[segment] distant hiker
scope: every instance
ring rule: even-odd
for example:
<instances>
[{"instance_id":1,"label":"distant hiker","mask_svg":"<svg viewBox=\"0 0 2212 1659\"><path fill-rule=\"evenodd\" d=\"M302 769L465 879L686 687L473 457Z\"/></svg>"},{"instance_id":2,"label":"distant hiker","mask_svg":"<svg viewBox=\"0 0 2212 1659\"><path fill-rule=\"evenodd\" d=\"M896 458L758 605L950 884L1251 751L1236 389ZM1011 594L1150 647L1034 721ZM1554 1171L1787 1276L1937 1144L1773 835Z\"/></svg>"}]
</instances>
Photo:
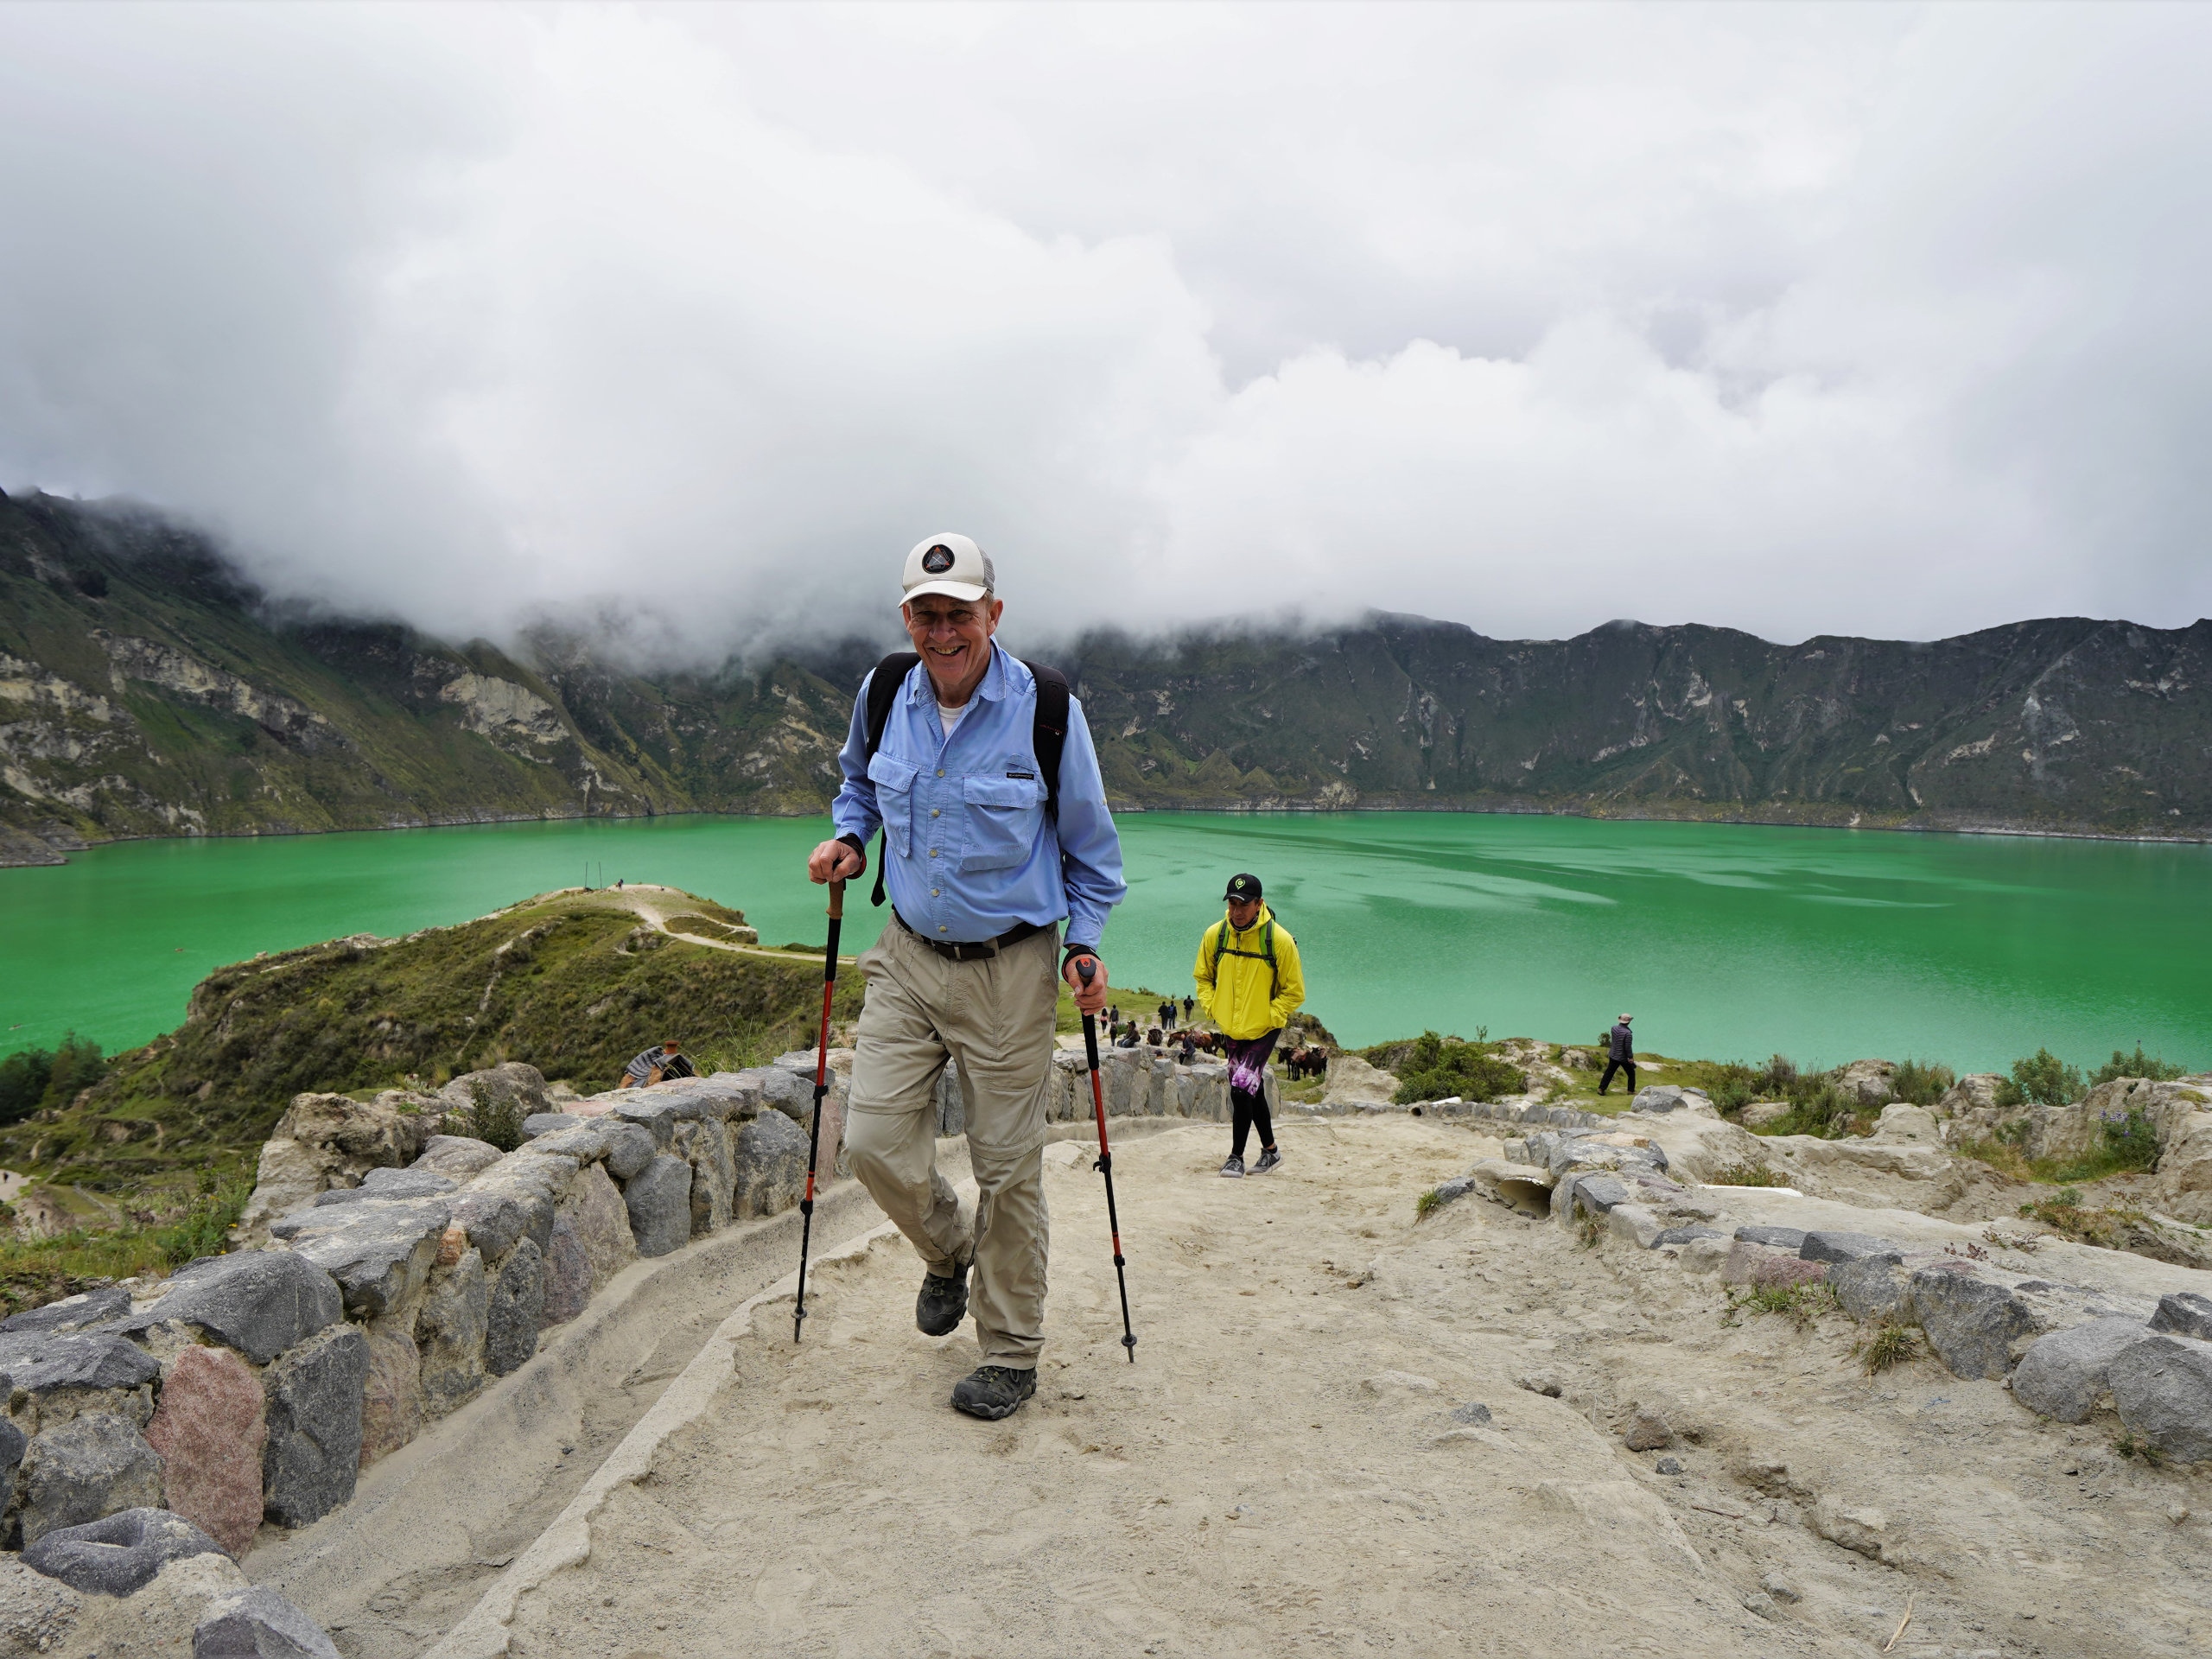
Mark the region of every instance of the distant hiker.
<instances>
[{"instance_id":1,"label":"distant hiker","mask_svg":"<svg viewBox=\"0 0 2212 1659\"><path fill-rule=\"evenodd\" d=\"M1219 1172L1224 1177L1240 1178L1246 1173L1243 1157L1248 1133L1256 1124L1262 1150L1251 1173L1265 1174L1281 1164L1264 1094L1266 1062L1279 1034L1303 1002L1305 992L1296 943L1263 904L1261 881L1254 875L1241 873L1230 880L1224 895L1228 914L1205 931L1193 969L1198 1001L1221 1030L1224 1056L1230 1067L1233 1143L1231 1154Z\"/></svg>"},{"instance_id":2,"label":"distant hiker","mask_svg":"<svg viewBox=\"0 0 2212 1659\"><path fill-rule=\"evenodd\" d=\"M617 891L622 890L625 885L624 880L619 877L615 886Z\"/></svg>"},{"instance_id":3,"label":"distant hiker","mask_svg":"<svg viewBox=\"0 0 2212 1659\"><path fill-rule=\"evenodd\" d=\"M1179 1058L1182 1065L1188 1065L1194 1064L1198 1050L1193 1033L1186 1029L1181 1033Z\"/></svg>"},{"instance_id":4,"label":"distant hiker","mask_svg":"<svg viewBox=\"0 0 2212 1659\"><path fill-rule=\"evenodd\" d=\"M1633 1034L1630 1029L1630 1014L1624 1013L1605 1036L1608 1057L1598 1093L1604 1096L1616 1071L1625 1071L1628 1093L1632 1096L1637 1091L1636 1068L1633 1057Z\"/></svg>"},{"instance_id":5,"label":"distant hiker","mask_svg":"<svg viewBox=\"0 0 2212 1659\"><path fill-rule=\"evenodd\" d=\"M849 1082L846 1141L855 1173L925 1263L915 1322L926 1335L950 1335L972 1306L982 1364L953 1389L952 1407L978 1418L1003 1419L1033 1395L1043 1333L1048 1238L1042 1168L1046 1116L1053 1085L1058 993L1064 980L1084 1014L1104 1007L1109 980L1096 950L1109 912L1125 895L1121 853L1084 710L1060 675L1009 657L993 639L1002 613L991 562L969 537L947 534L918 543L906 558L901 616L915 652L887 657L862 682L840 760L843 782L831 809L838 836L813 849L807 868L815 883L862 874L870 836L883 834L875 903L889 890L893 922L856 963L868 982ZM960 1071L976 1204L968 1211L936 1165L937 1084L949 1063Z\"/></svg>"},{"instance_id":6,"label":"distant hiker","mask_svg":"<svg viewBox=\"0 0 2212 1659\"><path fill-rule=\"evenodd\" d=\"M1187 1024L1190 1020L1195 1007L1194 999L1186 994L1181 1000L1181 1006L1185 1023Z\"/></svg>"},{"instance_id":7,"label":"distant hiker","mask_svg":"<svg viewBox=\"0 0 2212 1659\"><path fill-rule=\"evenodd\" d=\"M689 1077L697 1075L690 1060L680 1052L680 1041L671 1039L642 1051L628 1063L618 1088L645 1086L673 1077Z\"/></svg>"},{"instance_id":8,"label":"distant hiker","mask_svg":"<svg viewBox=\"0 0 2212 1659\"><path fill-rule=\"evenodd\" d=\"M1133 1048L1140 1046L1140 1039L1136 1025L1132 1021L1123 1027L1120 1035L1116 1040L1115 1046L1121 1048Z\"/></svg>"},{"instance_id":9,"label":"distant hiker","mask_svg":"<svg viewBox=\"0 0 2212 1659\"><path fill-rule=\"evenodd\" d=\"M1163 1030L1173 1027L1175 1018L1175 1003L1170 999L1160 1001L1158 1010L1158 1022Z\"/></svg>"}]
</instances>

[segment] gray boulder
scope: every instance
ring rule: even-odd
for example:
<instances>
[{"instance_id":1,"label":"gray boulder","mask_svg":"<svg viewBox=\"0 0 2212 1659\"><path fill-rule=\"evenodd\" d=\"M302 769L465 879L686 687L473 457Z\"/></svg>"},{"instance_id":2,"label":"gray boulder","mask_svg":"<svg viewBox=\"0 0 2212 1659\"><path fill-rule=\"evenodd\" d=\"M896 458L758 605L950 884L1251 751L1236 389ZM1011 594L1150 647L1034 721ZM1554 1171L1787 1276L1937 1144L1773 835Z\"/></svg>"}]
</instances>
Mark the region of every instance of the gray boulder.
<instances>
[{"instance_id":1,"label":"gray boulder","mask_svg":"<svg viewBox=\"0 0 2212 1659\"><path fill-rule=\"evenodd\" d=\"M453 1217L488 1261L503 1258L519 1237L527 1236L543 1250L549 1243L556 1205L576 1173L576 1164L568 1158L541 1155L530 1147L514 1153L480 1175L454 1199Z\"/></svg>"},{"instance_id":2,"label":"gray boulder","mask_svg":"<svg viewBox=\"0 0 2212 1659\"><path fill-rule=\"evenodd\" d=\"M678 1134L673 1151L690 1163L694 1173L690 1190L692 1236L706 1236L731 1222L735 1175L731 1130L719 1119L684 1126Z\"/></svg>"},{"instance_id":3,"label":"gray boulder","mask_svg":"<svg viewBox=\"0 0 2212 1659\"><path fill-rule=\"evenodd\" d=\"M609 1172L616 1179L626 1181L633 1178L655 1156L658 1148L651 1132L636 1124L618 1121L604 1121L607 1149L606 1160Z\"/></svg>"},{"instance_id":4,"label":"gray boulder","mask_svg":"<svg viewBox=\"0 0 2212 1659\"><path fill-rule=\"evenodd\" d=\"M0 1417L0 1515L4 1515L12 1501L22 1458L29 1444L28 1437L17 1425L3 1417Z\"/></svg>"},{"instance_id":5,"label":"gray boulder","mask_svg":"<svg viewBox=\"0 0 2212 1659\"><path fill-rule=\"evenodd\" d=\"M1861 1322L1878 1322L1911 1318L1912 1300L1910 1275L1900 1255L1883 1252L1832 1261L1827 1280L1845 1311Z\"/></svg>"},{"instance_id":6,"label":"gray boulder","mask_svg":"<svg viewBox=\"0 0 2212 1659\"><path fill-rule=\"evenodd\" d=\"M1631 1199L1630 1189L1625 1182L1610 1173L1571 1175L1554 1190L1567 1192L1566 1213L1604 1214Z\"/></svg>"},{"instance_id":7,"label":"gray boulder","mask_svg":"<svg viewBox=\"0 0 2212 1659\"><path fill-rule=\"evenodd\" d=\"M668 1254L682 1247L691 1236L690 1202L691 1166L683 1158L663 1154L658 1155L626 1185L624 1198L639 1255L648 1257Z\"/></svg>"},{"instance_id":8,"label":"gray boulder","mask_svg":"<svg viewBox=\"0 0 2212 1659\"><path fill-rule=\"evenodd\" d=\"M2212 1299L2192 1292L2175 1292L2163 1296L2147 1327L2152 1331L2212 1342Z\"/></svg>"},{"instance_id":9,"label":"gray boulder","mask_svg":"<svg viewBox=\"0 0 2212 1659\"><path fill-rule=\"evenodd\" d=\"M162 1507L161 1459L130 1421L111 1413L93 1412L78 1415L33 1438L24 1454L21 1471L22 1536L27 1548L50 1532L96 1521L125 1509Z\"/></svg>"},{"instance_id":10,"label":"gray boulder","mask_svg":"<svg viewBox=\"0 0 2212 1659\"><path fill-rule=\"evenodd\" d=\"M315 1209L358 1202L365 1199L409 1199L440 1197L457 1190L458 1181L432 1170L423 1170L419 1163L404 1170L384 1168L369 1171L358 1187L334 1190L318 1195L313 1203Z\"/></svg>"},{"instance_id":11,"label":"gray boulder","mask_svg":"<svg viewBox=\"0 0 2212 1659\"><path fill-rule=\"evenodd\" d=\"M1665 1114L1679 1109L1684 1103L1684 1090L1676 1085L1647 1085L1637 1092L1630 1107L1631 1112Z\"/></svg>"},{"instance_id":12,"label":"gray boulder","mask_svg":"<svg viewBox=\"0 0 2212 1659\"><path fill-rule=\"evenodd\" d=\"M2113 1357L2107 1375L2120 1416L2129 1429L2177 1461L2191 1462L2212 1458L2212 1343L2168 1333L2150 1334Z\"/></svg>"},{"instance_id":13,"label":"gray boulder","mask_svg":"<svg viewBox=\"0 0 2212 1659\"><path fill-rule=\"evenodd\" d=\"M328 1273L289 1250L245 1251L194 1261L173 1275L164 1294L152 1306L117 1323L112 1329L124 1334L145 1332L162 1323L191 1324L258 1366L337 1321L344 1315L341 1292Z\"/></svg>"},{"instance_id":14,"label":"gray boulder","mask_svg":"<svg viewBox=\"0 0 2212 1659\"><path fill-rule=\"evenodd\" d=\"M184 1517L162 1508L141 1507L122 1510L89 1523L49 1530L23 1550L24 1564L81 1592L121 1598L148 1585L168 1562L207 1554L226 1554L219 1542Z\"/></svg>"},{"instance_id":15,"label":"gray boulder","mask_svg":"<svg viewBox=\"0 0 2212 1659\"><path fill-rule=\"evenodd\" d=\"M1915 1314L1936 1356L1955 1374L1966 1378L2002 1378L2012 1368L2012 1344L2034 1332L2035 1321L2029 1307L2009 1287L1974 1273L1944 1266L1921 1268L1910 1275L1910 1290Z\"/></svg>"},{"instance_id":16,"label":"gray boulder","mask_svg":"<svg viewBox=\"0 0 2212 1659\"><path fill-rule=\"evenodd\" d=\"M1807 1233L1798 1252L1803 1260L1827 1262L1850 1262L1870 1257L1882 1256L1902 1262L1904 1254L1903 1248L1887 1240L1864 1234L1839 1231L1813 1231Z\"/></svg>"},{"instance_id":17,"label":"gray boulder","mask_svg":"<svg viewBox=\"0 0 2212 1659\"><path fill-rule=\"evenodd\" d=\"M412 1170L444 1175L458 1183L465 1183L500 1160L504 1154L490 1143L470 1137L437 1135L430 1136L420 1158L410 1166Z\"/></svg>"},{"instance_id":18,"label":"gray boulder","mask_svg":"<svg viewBox=\"0 0 2212 1659\"><path fill-rule=\"evenodd\" d=\"M1758 1225L1738 1226L1734 1234L1736 1239L1772 1249L1793 1251L1801 1251L1808 1235L1803 1230L1784 1227Z\"/></svg>"},{"instance_id":19,"label":"gray boulder","mask_svg":"<svg viewBox=\"0 0 2212 1659\"><path fill-rule=\"evenodd\" d=\"M577 1115L560 1112L542 1112L531 1115L523 1121L522 1132L525 1141L534 1141L543 1136L583 1124L588 1120Z\"/></svg>"},{"instance_id":20,"label":"gray boulder","mask_svg":"<svg viewBox=\"0 0 2212 1659\"><path fill-rule=\"evenodd\" d=\"M616 1127L629 1130L632 1126L617 1124L605 1119L575 1118L566 1127L556 1127L531 1139L529 1147L535 1155L564 1157L581 1166L603 1158L608 1149L610 1131Z\"/></svg>"},{"instance_id":21,"label":"gray boulder","mask_svg":"<svg viewBox=\"0 0 2212 1659\"><path fill-rule=\"evenodd\" d=\"M1661 1231L1654 1242L1655 1247L1686 1244L1700 1238L1720 1239L1727 1236L1717 1230L1694 1224L1667 1229Z\"/></svg>"},{"instance_id":22,"label":"gray boulder","mask_svg":"<svg viewBox=\"0 0 2212 1659\"><path fill-rule=\"evenodd\" d=\"M778 1214L797 1205L802 1198L808 1157L808 1135L797 1122L781 1112L765 1112L741 1128L736 1135L734 1215L740 1219Z\"/></svg>"},{"instance_id":23,"label":"gray boulder","mask_svg":"<svg viewBox=\"0 0 2212 1659\"><path fill-rule=\"evenodd\" d=\"M646 1096L619 1104L607 1115L615 1120L638 1126L651 1135L657 1150L664 1151L671 1145L677 1123L682 1120L676 1109L676 1103L669 1097Z\"/></svg>"},{"instance_id":24,"label":"gray boulder","mask_svg":"<svg viewBox=\"0 0 2212 1659\"><path fill-rule=\"evenodd\" d=\"M32 1332L0 1337L0 1376L15 1389L38 1395L65 1389L103 1390L136 1389L160 1376L160 1365L148 1353L119 1337L103 1332L50 1336Z\"/></svg>"},{"instance_id":25,"label":"gray boulder","mask_svg":"<svg viewBox=\"0 0 2212 1659\"><path fill-rule=\"evenodd\" d=\"M354 1204L295 1212L272 1224L271 1234L291 1243L295 1253L327 1272L338 1283L348 1313L366 1319L395 1311L423 1287L452 1215L453 1205L442 1196L387 1201L367 1198Z\"/></svg>"},{"instance_id":26,"label":"gray boulder","mask_svg":"<svg viewBox=\"0 0 2212 1659\"><path fill-rule=\"evenodd\" d=\"M472 1111L479 1092L493 1103L518 1104L525 1116L548 1111L551 1105L543 1075L536 1068L521 1062L507 1062L452 1078L439 1092L438 1100L451 1112Z\"/></svg>"},{"instance_id":27,"label":"gray boulder","mask_svg":"<svg viewBox=\"0 0 2212 1659\"><path fill-rule=\"evenodd\" d=\"M263 1586L218 1596L209 1602L194 1632L193 1659L340 1659L339 1651L325 1631L296 1606L277 1592Z\"/></svg>"},{"instance_id":28,"label":"gray boulder","mask_svg":"<svg viewBox=\"0 0 2212 1659\"><path fill-rule=\"evenodd\" d=\"M1427 1195L1425 1206L1418 1213L1424 1217L1430 1214L1477 1190L1477 1182L1471 1177L1458 1177L1441 1183Z\"/></svg>"},{"instance_id":29,"label":"gray boulder","mask_svg":"<svg viewBox=\"0 0 2212 1659\"><path fill-rule=\"evenodd\" d=\"M544 1255L532 1240L519 1240L488 1293L484 1365L491 1376L505 1376L518 1369L534 1355L543 1320L544 1296Z\"/></svg>"},{"instance_id":30,"label":"gray boulder","mask_svg":"<svg viewBox=\"0 0 2212 1659\"><path fill-rule=\"evenodd\" d=\"M0 1322L0 1335L38 1332L55 1334L86 1330L130 1313L131 1294L123 1286L111 1286L83 1293L17 1313Z\"/></svg>"},{"instance_id":31,"label":"gray boulder","mask_svg":"<svg viewBox=\"0 0 2212 1659\"><path fill-rule=\"evenodd\" d=\"M2029 1347L2011 1376L2014 1396L2037 1413L2069 1424L2081 1422L2089 1416L2108 1388L2109 1364L2120 1352L2145 1338L2147 1329L2141 1322L2124 1318L2105 1318L2039 1337Z\"/></svg>"},{"instance_id":32,"label":"gray boulder","mask_svg":"<svg viewBox=\"0 0 2212 1659\"><path fill-rule=\"evenodd\" d=\"M344 1503L353 1497L362 1446L362 1407L371 1358L368 1341L360 1331L347 1325L318 1336L273 1362L264 1377L269 1397L267 1440L263 1458L264 1509L268 1519L288 1528L303 1527Z\"/></svg>"},{"instance_id":33,"label":"gray boulder","mask_svg":"<svg viewBox=\"0 0 2212 1659\"><path fill-rule=\"evenodd\" d=\"M488 1321L489 1288L480 1251L470 1248L453 1268L435 1274L416 1319L416 1338L420 1351L420 1378L428 1414L435 1418L448 1414L481 1389L485 1375L484 1357Z\"/></svg>"}]
</instances>

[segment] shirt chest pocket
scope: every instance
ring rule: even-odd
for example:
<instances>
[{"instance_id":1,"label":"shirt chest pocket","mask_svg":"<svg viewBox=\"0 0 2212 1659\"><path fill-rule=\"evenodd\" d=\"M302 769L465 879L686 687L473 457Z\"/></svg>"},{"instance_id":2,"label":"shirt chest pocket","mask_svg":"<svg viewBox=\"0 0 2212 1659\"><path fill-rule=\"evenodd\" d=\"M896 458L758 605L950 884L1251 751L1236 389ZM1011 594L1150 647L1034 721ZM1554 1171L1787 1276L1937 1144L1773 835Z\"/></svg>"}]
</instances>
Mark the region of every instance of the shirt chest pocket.
<instances>
[{"instance_id":1,"label":"shirt chest pocket","mask_svg":"<svg viewBox=\"0 0 2212 1659\"><path fill-rule=\"evenodd\" d=\"M962 780L962 796L966 822L966 838L959 866L963 873L1008 868L1025 863L1035 844L1041 824L1046 791L1040 780L971 775Z\"/></svg>"},{"instance_id":2,"label":"shirt chest pocket","mask_svg":"<svg viewBox=\"0 0 2212 1659\"><path fill-rule=\"evenodd\" d=\"M908 855L912 832L914 787L919 769L879 751L868 760L868 773L874 790L890 854L902 857Z\"/></svg>"}]
</instances>

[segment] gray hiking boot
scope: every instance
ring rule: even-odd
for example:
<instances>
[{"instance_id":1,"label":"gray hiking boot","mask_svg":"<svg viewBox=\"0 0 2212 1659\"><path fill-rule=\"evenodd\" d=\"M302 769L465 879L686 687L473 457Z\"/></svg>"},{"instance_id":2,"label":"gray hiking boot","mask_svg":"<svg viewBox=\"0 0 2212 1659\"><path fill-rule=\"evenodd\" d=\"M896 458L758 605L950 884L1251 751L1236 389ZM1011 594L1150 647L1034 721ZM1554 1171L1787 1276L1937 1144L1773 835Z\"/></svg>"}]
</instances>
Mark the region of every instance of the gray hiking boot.
<instances>
[{"instance_id":1,"label":"gray hiking boot","mask_svg":"<svg viewBox=\"0 0 2212 1659\"><path fill-rule=\"evenodd\" d=\"M1263 1148L1258 1159L1252 1167L1250 1173L1255 1176L1268 1173L1278 1166L1282 1161L1280 1153L1276 1148Z\"/></svg>"},{"instance_id":2,"label":"gray hiking boot","mask_svg":"<svg viewBox=\"0 0 2212 1659\"><path fill-rule=\"evenodd\" d=\"M1034 1370L1019 1370L986 1363L957 1383L950 1402L957 1410L985 1420L998 1420L1010 1415L1036 1391Z\"/></svg>"},{"instance_id":3,"label":"gray hiking boot","mask_svg":"<svg viewBox=\"0 0 2212 1659\"><path fill-rule=\"evenodd\" d=\"M969 1296L967 1268L962 1268L957 1276L948 1278L927 1273L917 1300L916 1322L919 1331L932 1337L948 1335L957 1330L966 1314Z\"/></svg>"},{"instance_id":4,"label":"gray hiking boot","mask_svg":"<svg viewBox=\"0 0 2212 1659\"><path fill-rule=\"evenodd\" d=\"M1230 1179L1242 1179L1246 1173L1243 1160L1240 1156L1231 1155L1220 1169L1219 1173L1222 1177Z\"/></svg>"}]
</instances>

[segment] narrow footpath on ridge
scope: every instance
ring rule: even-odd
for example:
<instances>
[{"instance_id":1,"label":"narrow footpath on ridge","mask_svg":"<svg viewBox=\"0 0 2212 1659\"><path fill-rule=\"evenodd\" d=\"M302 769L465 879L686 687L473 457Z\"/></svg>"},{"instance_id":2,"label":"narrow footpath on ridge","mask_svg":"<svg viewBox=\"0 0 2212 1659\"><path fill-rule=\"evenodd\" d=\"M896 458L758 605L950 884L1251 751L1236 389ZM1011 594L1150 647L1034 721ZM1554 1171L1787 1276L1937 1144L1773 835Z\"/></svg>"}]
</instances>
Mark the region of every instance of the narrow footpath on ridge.
<instances>
[{"instance_id":1,"label":"narrow footpath on ridge","mask_svg":"<svg viewBox=\"0 0 2212 1659\"><path fill-rule=\"evenodd\" d=\"M1438 1654L2075 1656L2201 1653L2212 1638L2204 1521L2145 1510L2147 1487L2089 1431L2031 1419L1994 1382L1962 1382L1926 1360L1868 1379L1852 1357L1849 1321L1732 1317L1720 1282L1478 1199L1415 1220L1418 1197L1497 1147L1487 1136L1433 1120L1391 1116L1285 1125L1283 1168L1267 1179L1218 1179L1226 1131L1210 1123L1131 1139L1115 1154L1138 1357L1125 1361L1094 1147L1058 1141L1046 1154L1054 1229L1048 1343L1036 1398L1004 1423L961 1419L945 1401L976 1357L970 1332L933 1340L912 1328L916 1257L880 1230L810 1277L807 1341L793 1349L788 1285L745 1305L694 1362L688 1406L656 1408L537 1550L525 1549L433 1654L683 1659L741 1653L837 1656ZM1859 1553L1819 1535L1811 1516L1821 1503L1886 1515L1881 1550ZM1630 1450L1637 1413L1658 1402L1677 1432L1667 1447Z\"/></svg>"}]
</instances>

